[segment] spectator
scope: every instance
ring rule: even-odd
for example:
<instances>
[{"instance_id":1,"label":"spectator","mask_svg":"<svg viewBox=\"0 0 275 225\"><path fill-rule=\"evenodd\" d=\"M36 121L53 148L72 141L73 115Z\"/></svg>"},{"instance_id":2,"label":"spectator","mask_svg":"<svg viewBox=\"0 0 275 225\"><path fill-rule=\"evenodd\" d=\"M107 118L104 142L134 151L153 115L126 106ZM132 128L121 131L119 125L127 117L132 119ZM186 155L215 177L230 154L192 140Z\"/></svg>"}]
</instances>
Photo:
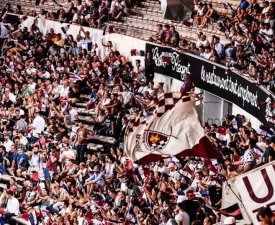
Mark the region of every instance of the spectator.
<instances>
[{"instance_id":1,"label":"spectator","mask_svg":"<svg viewBox=\"0 0 275 225\"><path fill-rule=\"evenodd\" d=\"M263 155L263 161L264 163L268 163L274 160L275 160L275 138L273 135L270 140L270 144L266 149Z\"/></svg>"},{"instance_id":2,"label":"spectator","mask_svg":"<svg viewBox=\"0 0 275 225\"><path fill-rule=\"evenodd\" d=\"M270 208L271 207L263 207L258 210L257 216L261 222L265 223L266 224L270 225L274 224L275 220L274 214Z\"/></svg>"},{"instance_id":3,"label":"spectator","mask_svg":"<svg viewBox=\"0 0 275 225\"><path fill-rule=\"evenodd\" d=\"M14 195L12 191L8 190L6 193L7 197L7 205L6 207L4 216L0 217L1 225L3 225L7 222L9 222L9 219L14 216L18 216L20 212L19 211L19 203L18 199L17 199L12 195Z\"/></svg>"},{"instance_id":4,"label":"spectator","mask_svg":"<svg viewBox=\"0 0 275 225\"><path fill-rule=\"evenodd\" d=\"M220 43L220 38L214 35L213 37L212 35L211 47L216 51L219 58L219 59L223 59L225 55L224 49L224 45Z\"/></svg>"}]
</instances>

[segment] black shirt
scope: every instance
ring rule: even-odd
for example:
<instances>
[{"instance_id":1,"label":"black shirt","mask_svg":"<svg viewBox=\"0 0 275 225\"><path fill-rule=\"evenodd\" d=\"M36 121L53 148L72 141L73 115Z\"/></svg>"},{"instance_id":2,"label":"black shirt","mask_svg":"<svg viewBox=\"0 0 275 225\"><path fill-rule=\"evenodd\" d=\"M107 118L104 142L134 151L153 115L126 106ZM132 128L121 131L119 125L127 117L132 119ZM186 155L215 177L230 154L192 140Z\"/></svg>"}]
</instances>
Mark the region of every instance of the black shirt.
<instances>
[{"instance_id":1,"label":"black shirt","mask_svg":"<svg viewBox=\"0 0 275 225\"><path fill-rule=\"evenodd\" d=\"M272 162L273 161L275 160L275 150L270 146L268 146L268 147L264 153L263 155L264 163L268 163L269 161L269 157L272 157L273 158Z\"/></svg>"}]
</instances>

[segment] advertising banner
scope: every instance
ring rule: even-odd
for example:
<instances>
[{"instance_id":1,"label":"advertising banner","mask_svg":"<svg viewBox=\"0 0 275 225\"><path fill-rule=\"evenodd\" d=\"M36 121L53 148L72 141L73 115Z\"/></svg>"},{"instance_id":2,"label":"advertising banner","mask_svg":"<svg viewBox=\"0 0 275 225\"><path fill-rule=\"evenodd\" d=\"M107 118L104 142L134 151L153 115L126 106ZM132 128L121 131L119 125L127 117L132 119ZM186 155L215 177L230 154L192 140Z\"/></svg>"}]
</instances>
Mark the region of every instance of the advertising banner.
<instances>
[{"instance_id":1,"label":"advertising banner","mask_svg":"<svg viewBox=\"0 0 275 225\"><path fill-rule=\"evenodd\" d=\"M252 115L259 119L262 123L266 123L266 118L270 116L274 116L272 110L271 102L265 101L270 97L265 91L250 80L231 71L226 70L225 67L214 64L209 61L184 53L180 52L169 47L164 47L148 43L146 45L146 52L152 52L153 58L155 61L155 73L161 74L183 81L185 74L189 74L191 79L195 86L226 100L240 107Z\"/></svg>"},{"instance_id":2,"label":"advertising banner","mask_svg":"<svg viewBox=\"0 0 275 225\"><path fill-rule=\"evenodd\" d=\"M258 224L258 221L256 217L259 208L269 206L275 212L275 178L274 180L275 174L275 162L266 165L258 168L241 176L237 176L235 183L243 204L248 214L252 220L254 224Z\"/></svg>"}]
</instances>

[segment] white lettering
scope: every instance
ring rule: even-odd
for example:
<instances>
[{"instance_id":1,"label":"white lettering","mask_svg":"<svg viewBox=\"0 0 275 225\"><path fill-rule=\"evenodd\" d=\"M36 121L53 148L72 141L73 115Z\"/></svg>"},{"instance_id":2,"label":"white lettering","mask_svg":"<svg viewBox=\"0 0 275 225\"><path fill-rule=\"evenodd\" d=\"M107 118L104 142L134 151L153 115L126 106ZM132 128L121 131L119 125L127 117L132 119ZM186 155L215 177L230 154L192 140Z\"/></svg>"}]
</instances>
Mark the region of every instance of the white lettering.
<instances>
[{"instance_id":1,"label":"white lettering","mask_svg":"<svg viewBox=\"0 0 275 225\"><path fill-rule=\"evenodd\" d=\"M237 79L235 82L231 80L231 77L223 78L215 74L215 70L216 68L217 67L213 66L213 70L211 72L207 72L204 67L205 66L202 66L201 71L201 80L207 83L215 86L221 89L226 90L236 95L243 100L243 106L245 101L246 102L259 109L258 102L258 94L257 92L254 94L250 91L248 85L245 89L240 83L239 85Z\"/></svg>"}]
</instances>

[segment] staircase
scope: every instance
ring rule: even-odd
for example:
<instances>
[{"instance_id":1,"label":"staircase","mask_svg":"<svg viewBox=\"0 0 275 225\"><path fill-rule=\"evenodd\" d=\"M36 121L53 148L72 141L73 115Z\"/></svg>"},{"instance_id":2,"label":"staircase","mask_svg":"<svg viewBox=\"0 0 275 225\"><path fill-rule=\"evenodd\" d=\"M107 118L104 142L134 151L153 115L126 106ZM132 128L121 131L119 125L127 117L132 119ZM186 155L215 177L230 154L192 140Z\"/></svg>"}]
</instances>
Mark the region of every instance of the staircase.
<instances>
[{"instance_id":1,"label":"staircase","mask_svg":"<svg viewBox=\"0 0 275 225\"><path fill-rule=\"evenodd\" d=\"M95 131L95 125L96 115L94 109L86 109L87 104L89 100L89 95L81 95L80 98L80 102L75 104L77 108L78 114L78 120L82 122L87 129L92 133L96 132ZM116 145L116 141L113 137L97 135L93 135L92 139L88 141L87 150L88 148L88 153L97 152L104 152L105 148L107 147Z\"/></svg>"}]
</instances>

